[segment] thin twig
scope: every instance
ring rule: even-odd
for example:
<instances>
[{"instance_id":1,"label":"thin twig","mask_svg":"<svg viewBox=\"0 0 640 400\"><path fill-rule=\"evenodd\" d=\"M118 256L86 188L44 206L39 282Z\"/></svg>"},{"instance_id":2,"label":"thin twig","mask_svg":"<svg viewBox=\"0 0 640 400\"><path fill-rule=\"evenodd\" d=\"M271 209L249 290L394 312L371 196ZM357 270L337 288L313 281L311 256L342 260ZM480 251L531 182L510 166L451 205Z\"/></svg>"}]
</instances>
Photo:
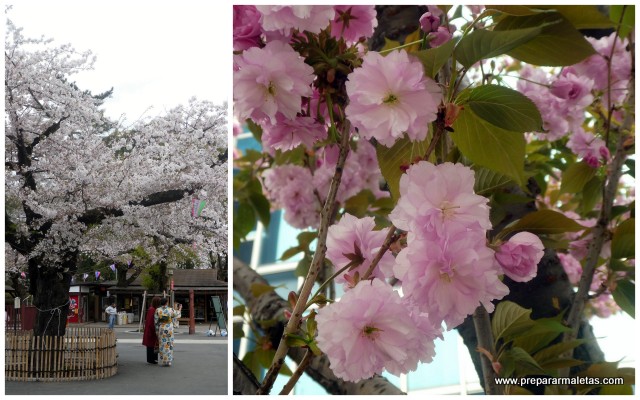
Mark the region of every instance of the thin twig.
<instances>
[{"instance_id":1,"label":"thin twig","mask_svg":"<svg viewBox=\"0 0 640 400\"><path fill-rule=\"evenodd\" d=\"M280 395L288 395L297 383L299 379L309 365L313 357L313 351L307 350L301 362L296 369L289 380L283 388L279 394Z\"/></svg>"},{"instance_id":2,"label":"thin twig","mask_svg":"<svg viewBox=\"0 0 640 400\"><path fill-rule=\"evenodd\" d=\"M299 295L291 317L285 328L284 332L277 349L271 366L267 372L261 386L257 392L260 395L269 393L282 366L289 349L289 347L286 343L286 337L291 334L295 333L299 328L300 322L310 294L319 272L324 263L326 248L326 240L331 217L333 215L336 204L335 200L349 148L348 144L350 132L350 124L346 120L343 125L340 150L335 172L331 182L329 192L321 213L321 220L318 232L317 245L315 254Z\"/></svg>"},{"instance_id":3,"label":"thin twig","mask_svg":"<svg viewBox=\"0 0 640 400\"><path fill-rule=\"evenodd\" d=\"M362 280L365 280L369 278L375 269L384 254L389 248L394 239L394 235L396 228L393 224L389 227L389 231L383 243L378 252L372 261L368 269L364 275L363 274Z\"/></svg>"}]
</instances>

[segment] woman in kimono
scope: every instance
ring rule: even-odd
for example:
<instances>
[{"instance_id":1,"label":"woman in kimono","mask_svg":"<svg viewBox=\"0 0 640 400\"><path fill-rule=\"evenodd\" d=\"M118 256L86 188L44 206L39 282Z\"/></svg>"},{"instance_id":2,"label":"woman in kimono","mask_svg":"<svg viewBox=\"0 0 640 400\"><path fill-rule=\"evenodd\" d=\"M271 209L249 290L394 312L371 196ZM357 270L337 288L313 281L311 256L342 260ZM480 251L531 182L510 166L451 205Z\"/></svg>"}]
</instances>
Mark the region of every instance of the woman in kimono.
<instances>
[{"instance_id":1,"label":"woman in kimono","mask_svg":"<svg viewBox=\"0 0 640 400\"><path fill-rule=\"evenodd\" d=\"M147 362L151 364L158 364L157 360L158 356L157 354L159 346L157 331L155 323L155 312L160 306L161 297L155 296L152 300L147 312L145 319L145 325L142 344L147 347Z\"/></svg>"},{"instance_id":2,"label":"woman in kimono","mask_svg":"<svg viewBox=\"0 0 640 400\"><path fill-rule=\"evenodd\" d=\"M173 359L173 348L174 336L173 331L174 321L181 316L181 304L177 304L176 310L168 307L168 298L165 297L161 299L159 308L155 311L155 315L154 319L158 334L159 346L159 363L163 366L171 366Z\"/></svg>"}]
</instances>

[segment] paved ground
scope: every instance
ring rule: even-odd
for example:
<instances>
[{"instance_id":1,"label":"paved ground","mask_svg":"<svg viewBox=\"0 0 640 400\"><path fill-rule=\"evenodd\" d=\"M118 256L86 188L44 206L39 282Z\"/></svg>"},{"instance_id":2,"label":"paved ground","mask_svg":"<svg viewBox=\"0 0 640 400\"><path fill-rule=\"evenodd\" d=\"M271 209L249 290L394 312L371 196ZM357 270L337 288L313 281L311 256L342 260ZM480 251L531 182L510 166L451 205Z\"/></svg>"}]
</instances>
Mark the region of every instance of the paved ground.
<instances>
[{"instance_id":1,"label":"paved ground","mask_svg":"<svg viewBox=\"0 0 640 400\"><path fill-rule=\"evenodd\" d=\"M109 379L72 382L15 382L5 381L5 395L227 395L228 356L228 337L208 337L204 335L209 325L197 325L195 335L188 335L188 326L181 325L176 336L174 348L174 361L172 367L162 367L146 363L146 348L141 344L142 333L134 332L138 324L116 326L118 361L118 373ZM105 323L85 325L95 327L106 327Z\"/></svg>"}]
</instances>

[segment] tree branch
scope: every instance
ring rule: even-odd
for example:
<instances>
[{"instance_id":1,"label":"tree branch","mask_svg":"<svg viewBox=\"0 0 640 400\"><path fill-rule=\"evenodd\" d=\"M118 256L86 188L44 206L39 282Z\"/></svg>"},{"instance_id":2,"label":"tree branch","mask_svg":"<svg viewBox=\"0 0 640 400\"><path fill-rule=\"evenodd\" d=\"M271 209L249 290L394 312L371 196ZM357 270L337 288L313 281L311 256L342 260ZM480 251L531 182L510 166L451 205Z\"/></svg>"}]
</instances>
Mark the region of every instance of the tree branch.
<instances>
[{"instance_id":1,"label":"tree branch","mask_svg":"<svg viewBox=\"0 0 640 400\"><path fill-rule=\"evenodd\" d=\"M256 297L251 290L252 285L258 283L266 285L266 280L242 261L234 257L233 264L233 288L243 299L254 321L277 321L265 329L265 334L277 343L282 335L285 320L284 311L289 308L289 303L274 291L269 292ZM386 378L377 375L371 378L356 383L343 381L335 376L329 366L329 360L326 355L314 357L305 373L321 385L331 394L352 395L399 395L404 393L394 386ZM287 355L293 360L300 363L307 349L301 348L289 348Z\"/></svg>"},{"instance_id":2,"label":"tree branch","mask_svg":"<svg viewBox=\"0 0 640 400\"><path fill-rule=\"evenodd\" d=\"M139 201L130 201L127 205L149 207L157 205L175 202L180 200L189 195L193 194L196 190L192 189L187 189L185 190L170 190L161 192L157 192L150 195ZM100 207L88 210L77 218L77 221L87 225L98 224L108 217L117 217L125 215L121 208L117 208Z\"/></svg>"},{"instance_id":3,"label":"tree branch","mask_svg":"<svg viewBox=\"0 0 640 400\"><path fill-rule=\"evenodd\" d=\"M588 294L598 262L611 218L611 213L619 182L622 172L622 167L626 159L626 151L624 147L624 137L631 129L634 121L633 110L628 110L622 125L619 129L618 140L616 146L616 151L609 169L609 177L604 190L600 216L592 232L593 238L589 244L588 253L576 294L572 303L567 319L567 325L572 329L562 337L565 342L576 339L583 314L585 304L588 299ZM629 91L625 104L635 104L635 80L632 74L629 86ZM564 369L564 375L568 375L568 370Z\"/></svg>"},{"instance_id":4,"label":"tree branch","mask_svg":"<svg viewBox=\"0 0 640 400\"><path fill-rule=\"evenodd\" d=\"M321 212L321 221L318 233L317 245L312 262L298 297L298 301L286 326L275 355L272 364L267 373L257 394L268 394L272 386L283 363L289 348L285 340L287 336L297 331L310 294L319 272L324 264L326 249L326 242L329 224L335 208L335 199L340 183L344 166L349 148L348 143L350 135L350 125L347 120L343 125L339 156L336 164L336 168L325 203Z\"/></svg>"},{"instance_id":5,"label":"tree branch","mask_svg":"<svg viewBox=\"0 0 640 400\"><path fill-rule=\"evenodd\" d=\"M233 395L253 395L258 389L260 384L249 368L245 366L235 353L233 355Z\"/></svg>"},{"instance_id":6,"label":"tree branch","mask_svg":"<svg viewBox=\"0 0 640 400\"><path fill-rule=\"evenodd\" d=\"M488 312L481 304L475 311L473 315L473 319L479 348L483 349L490 353L492 357L495 357L495 351L493 343L493 338L490 318ZM485 394L490 395L494 395L501 394L495 382L496 375L492 366L492 361L486 356L481 356L482 376L484 384Z\"/></svg>"}]
</instances>

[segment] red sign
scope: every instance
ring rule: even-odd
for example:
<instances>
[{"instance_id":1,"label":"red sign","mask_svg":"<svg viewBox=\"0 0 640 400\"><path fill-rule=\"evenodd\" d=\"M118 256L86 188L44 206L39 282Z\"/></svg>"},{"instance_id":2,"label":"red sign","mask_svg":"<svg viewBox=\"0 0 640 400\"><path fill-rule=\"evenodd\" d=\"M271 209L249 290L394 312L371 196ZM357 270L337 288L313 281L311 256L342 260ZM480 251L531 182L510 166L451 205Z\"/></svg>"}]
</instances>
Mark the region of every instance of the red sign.
<instances>
[{"instance_id":1,"label":"red sign","mask_svg":"<svg viewBox=\"0 0 640 400\"><path fill-rule=\"evenodd\" d=\"M79 296L77 295L71 295L69 301L68 322L71 323L78 323L79 321L78 317L79 307Z\"/></svg>"},{"instance_id":2,"label":"red sign","mask_svg":"<svg viewBox=\"0 0 640 400\"><path fill-rule=\"evenodd\" d=\"M172 278L170 285L171 290L174 290L174 282Z\"/></svg>"}]
</instances>

